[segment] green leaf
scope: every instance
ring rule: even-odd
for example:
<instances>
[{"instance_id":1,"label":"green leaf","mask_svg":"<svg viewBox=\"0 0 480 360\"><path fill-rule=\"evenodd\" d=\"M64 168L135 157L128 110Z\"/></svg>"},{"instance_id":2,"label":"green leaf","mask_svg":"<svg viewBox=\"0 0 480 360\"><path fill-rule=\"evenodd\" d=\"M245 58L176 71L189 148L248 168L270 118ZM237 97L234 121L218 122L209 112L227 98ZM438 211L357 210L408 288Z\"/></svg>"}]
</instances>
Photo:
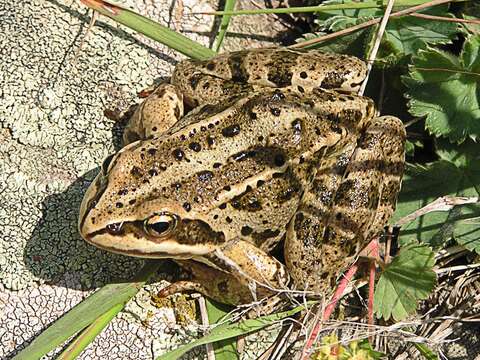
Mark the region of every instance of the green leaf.
<instances>
[{"instance_id":1,"label":"green leaf","mask_svg":"<svg viewBox=\"0 0 480 360\"><path fill-rule=\"evenodd\" d=\"M461 217L455 222L455 226L453 235L455 239L460 245L464 245L469 251L474 251L478 254L480 254L480 207L477 203L477 205L466 205L462 207Z\"/></svg>"},{"instance_id":2,"label":"green leaf","mask_svg":"<svg viewBox=\"0 0 480 360\"><path fill-rule=\"evenodd\" d=\"M179 52L193 59L208 59L216 55L214 51L205 47L202 45L150 19L140 15L126 8L105 0L80 0L87 6L103 15L107 16L120 23L134 30Z\"/></svg>"},{"instance_id":3,"label":"green leaf","mask_svg":"<svg viewBox=\"0 0 480 360\"><path fill-rule=\"evenodd\" d=\"M480 17L480 3L477 1L468 1L470 2L464 4L462 7L462 14L464 19L478 20ZM465 23L464 26L467 31L478 34L480 33L480 24Z\"/></svg>"},{"instance_id":4,"label":"green leaf","mask_svg":"<svg viewBox=\"0 0 480 360\"><path fill-rule=\"evenodd\" d=\"M60 354L57 360L73 360L77 358L80 354L110 322L123 308L125 306L122 304L118 304L102 315L93 322Z\"/></svg>"},{"instance_id":5,"label":"green leaf","mask_svg":"<svg viewBox=\"0 0 480 360\"><path fill-rule=\"evenodd\" d=\"M461 147L450 144L446 141L437 141L437 152L442 160L423 166L408 166L404 179L396 211L391 221L392 224L404 217L429 204L441 196L476 197L480 196L480 154L477 144L468 139ZM469 249L479 251L480 242L479 233L471 228L476 226L473 218L477 217L480 210L480 203L459 206L447 211L436 211L428 213L403 226L401 230L399 240L401 244L420 241L436 248L440 247L453 236L459 243L467 245Z\"/></svg>"},{"instance_id":6,"label":"green leaf","mask_svg":"<svg viewBox=\"0 0 480 360\"><path fill-rule=\"evenodd\" d=\"M395 321L400 321L406 318L415 312L418 300L426 299L435 286L436 280L436 275L432 268L434 264L434 252L428 247L423 245L411 244L402 248L400 252L386 268L382 273L376 287L374 298L374 311L378 317L383 317L386 321L392 317Z\"/></svg>"},{"instance_id":7,"label":"green leaf","mask_svg":"<svg viewBox=\"0 0 480 360\"><path fill-rule=\"evenodd\" d=\"M195 347L206 344L215 342L226 339L233 338L256 331L273 324L284 318L291 316L305 309L304 305L296 307L296 308L286 311L266 316L263 316L256 319L252 319L241 321L237 323L226 323L213 328L209 334L199 339L161 356L157 357L156 360L175 360L187 352Z\"/></svg>"},{"instance_id":8,"label":"green leaf","mask_svg":"<svg viewBox=\"0 0 480 360\"><path fill-rule=\"evenodd\" d=\"M213 346L215 354L215 360L230 360L239 359L240 357L236 347L236 338L230 338L213 343ZM227 305L218 303L208 298L207 297L206 301L208 316L210 324L215 324L226 318L228 314L233 308Z\"/></svg>"},{"instance_id":9,"label":"green leaf","mask_svg":"<svg viewBox=\"0 0 480 360\"><path fill-rule=\"evenodd\" d=\"M409 89L407 93L409 110L412 115L426 118L425 126L435 137L447 137L450 141L460 143L469 137L475 141L480 134L480 92L479 88L480 74L480 36L471 36L466 41L458 58L442 50L431 48L425 51L420 51L412 60L413 64L410 69L409 76L404 78L405 83Z\"/></svg>"},{"instance_id":10,"label":"green leaf","mask_svg":"<svg viewBox=\"0 0 480 360\"><path fill-rule=\"evenodd\" d=\"M458 31L456 23L435 21L409 16L390 18L387 24L386 30L382 39L377 60L382 60L386 62L399 61L403 56L414 54L420 49L426 48L426 44L442 44L450 42L456 35ZM366 9L351 9L322 11L319 15L319 19L324 21L319 23L325 29L332 31L338 31L364 22L373 18L377 18L383 16L383 9L368 8ZM446 12L447 6L438 6L434 8L425 10L420 12L427 14L448 17L452 17L452 15ZM342 4L363 3L353 0L333 0L322 3L328 6ZM355 32L358 39L365 35L362 34L371 30L367 29ZM365 43L365 53L363 57L368 53L373 41ZM339 43L343 43L343 37L333 40Z\"/></svg>"},{"instance_id":11,"label":"green leaf","mask_svg":"<svg viewBox=\"0 0 480 360\"><path fill-rule=\"evenodd\" d=\"M26 359L38 359L63 343L72 336L89 325L100 317L121 305L122 308L141 288L153 273L157 271L161 263L158 261L150 261L145 264L143 269L137 274L134 281L125 283L109 284L97 291L72 309L51 325L37 337L32 342L32 343L14 357L15 360Z\"/></svg>"},{"instance_id":12,"label":"green leaf","mask_svg":"<svg viewBox=\"0 0 480 360\"><path fill-rule=\"evenodd\" d=\"M414 155L415 147L414 143L411 143L413 142L407 140L405 144L405 151L406 155L411 156L413 156Z\"/></svg>"}]
</instances>

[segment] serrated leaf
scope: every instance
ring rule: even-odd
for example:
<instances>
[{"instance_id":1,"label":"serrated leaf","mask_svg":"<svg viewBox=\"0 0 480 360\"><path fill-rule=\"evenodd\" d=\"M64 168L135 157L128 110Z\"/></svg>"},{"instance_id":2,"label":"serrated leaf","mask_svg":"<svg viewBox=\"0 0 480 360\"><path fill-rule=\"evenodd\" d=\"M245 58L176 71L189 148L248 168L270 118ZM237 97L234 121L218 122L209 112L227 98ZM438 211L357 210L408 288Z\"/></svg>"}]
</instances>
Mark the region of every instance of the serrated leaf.
<instances>
[{"instance_id":1,"label":"serrated leaf","mask_svg":"<svg viewBox=\"0 0 480 360\"><path fill-rule=\"evenodd\" d=\"M374 311L378 317L383 317L386 321L392 317L395 321L400 321L406 318L415 312L418 300L426 299L434 287L436 282L436 275L432 268L434 264L434 252L428 247L423 245L411 244L401 249L400 253L393 260L385 269L381 275L376 287L374 298Z\"/></svg>"},{"instance_id":2,"label":"serrated leaf","mask_svg":"<svg viewBox=\"0 0 480 360\"><path fill-rule=\"evenodd\" d=\"M450 42L456 35L458 31L458 26L452 22L440 22L409 16L389 18L389 20L381 44L377 60L382 60L388 62L397 61L407 55L415 54L420 49L426 48L426 44L441 44ZM326 29L333 31L338 31L349 27L383 15L383 9L368 8L366 9L351 9L322 11L319 15L319 24ZM434 8L422 11L422 13L446 17L453 17L446 10L447 6L438 6ZM322 3L326 5L359 3L359 1L349 0L334 0ZM368 29L355 32L355 36L361 37ZM333 42L343 43L343 36L331 41L329 45ZM365 43L365 52L367 53L373 42Z\"/></svg>"},{"instance_id":3,"label":"serrated leaf","mask_svg":"<svg viewBox=\"0 0 480 360\"><path fill-rule=\"evenodd\" d=\"M480 197L480 153L476 144L470 141L459 147L449 144L445 141L437 143L438 152L442 160L423 166L417 166L409 165L405 175L396 211L391 221L393 223L423 207L431 203L439 197L445 196ZM477 232L468 232L470 224L467 219L473 218L480 209L480 204L470 204L459 206L447 211L434 211L419 217L410 223L403 226L401 230L399 240L401 244L419 241L434 247L440 247L454 235L460 243L468 242L471 249L478 248L480 241Z\"/></svg>"},{"instance_id":4,"label":"serrated leaf","mask_svg":"<svg viewBox=\"0 0 480 360\"><path fill-rule=\"evenodd\" d=\"M474 140L480 135L480 91L479 87L480 77L480 36L472 36L466 40L459 58L441 50L430 48L413 57L409 77L404 78L406 84L409 89L407 93L410 114L415 116L426 117L425 126L435 137L447 137L451 142L461 143L468 137Z\"/></svg>"}]
</instances>

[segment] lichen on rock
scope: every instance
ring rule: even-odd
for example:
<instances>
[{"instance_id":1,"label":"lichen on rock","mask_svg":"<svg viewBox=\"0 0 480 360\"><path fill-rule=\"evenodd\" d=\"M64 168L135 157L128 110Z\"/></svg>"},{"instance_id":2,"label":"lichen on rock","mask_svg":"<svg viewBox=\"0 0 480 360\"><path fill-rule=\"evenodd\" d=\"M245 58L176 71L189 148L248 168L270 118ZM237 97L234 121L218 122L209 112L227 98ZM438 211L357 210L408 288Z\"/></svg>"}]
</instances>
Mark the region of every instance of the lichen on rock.
<instances>
[{"instance_id":1,"label":"lichen on rock","mask_svg":"<svg viewBox=\"0 0 480 360\"><path fill-rule=\"evenodd\" d=\"M167 78L180 56L173 51L142 37L104 17L100 17L87 34L91 13L81 3L62 0L34 0L22 3L0 0L0 73L2 80L0 95L0 326L0 357L8 358L33 339L35 335L98 287L114 279L129 279L140 267L143 261L102 251L82 241L77 230L78 209L84 192L96 174L104 157L113 152L120 144L121 125L103 115L106 110L121 112L140 101L135 94L160 78ZM161 309L146 306L139 309L151 315L148 324L164 324L156 330L142 322L139 316L119 316L82 355L82 359L130 357L132 353L139 359L153 358L152 342L155 337L157 350L176 346L171 334L165 333L165 319ZM214 26L213 18L189 14L193 10L213 10L214 6L206 2L184 2L183 10L164 2L150 2L140 3L130 0L126 5L174 29L185 31L190 37L207 45L211 39L207 36ZM233 40L236 45L250 43L250 39L236 36ZM274 32L275 24L267 29Z\"/></svg>"}]
</instances>

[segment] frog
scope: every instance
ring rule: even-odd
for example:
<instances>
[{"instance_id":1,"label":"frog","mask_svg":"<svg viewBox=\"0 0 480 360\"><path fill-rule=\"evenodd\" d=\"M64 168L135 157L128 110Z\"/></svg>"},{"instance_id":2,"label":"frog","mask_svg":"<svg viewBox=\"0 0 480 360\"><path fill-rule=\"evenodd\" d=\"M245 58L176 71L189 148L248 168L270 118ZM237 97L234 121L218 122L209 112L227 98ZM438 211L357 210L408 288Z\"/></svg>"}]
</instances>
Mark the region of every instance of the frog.
<instances>
[{"instance_id":1,"label":"frog","mask_svg":"<svg viewBox=\"0 0 480 360\"><path fill-rule=\"evenodd\" d=\"M78 227L81 235L87 242L107 251L142 258L172 259L190 274L190 279L174 283L162 292L164 296L180 291L195 290L223 303L239 305L295 290L319 294L331 292L340 273L352 263L366 244L381 233L394 211L404 169L406 133L402 121L393 116L378 116L373 99L356 94L368 71L365 62L353 56L289 48L259 48L221 54L207 60L183 60L177 64L169 81L161 84L139 105L126 126L123 135L124 147L104 160L99 173L88 189L81 204ZM283 249L283 260L272 254L272 250Z\"/></svg>"}]
</instances>

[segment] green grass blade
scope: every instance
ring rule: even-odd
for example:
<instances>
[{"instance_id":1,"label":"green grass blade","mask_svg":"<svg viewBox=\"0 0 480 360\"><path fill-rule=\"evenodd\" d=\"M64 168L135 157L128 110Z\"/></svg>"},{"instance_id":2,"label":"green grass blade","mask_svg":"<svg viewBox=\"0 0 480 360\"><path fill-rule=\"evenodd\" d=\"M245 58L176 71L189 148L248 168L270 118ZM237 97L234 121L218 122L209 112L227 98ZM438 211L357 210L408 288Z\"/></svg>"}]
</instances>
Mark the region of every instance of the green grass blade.
<instances>
[{"instance_id":1,"label":"green grass blade","mask_svg":"<svg viewBox=\"0 0 480 360\"><path fill-rule=\"evenodd\" d=\"M217 35L215 43L215 51L218 52L222 46L231 17L230 15L223 15L221 20L220 29L220 30ZM224 11L231 11L234 9L236 2L235 0L226 0L224 8Z\"/></svg>"},{"instance_id":2,"label":"green grass blade","mask_svg":"<svg viewBox=\"0 0 480 360\"><path fill-rule=\"evenodd\" d=\"M215 354L215 360L231 360L240 359L239 355L237 351L236 343L236 338L228 338L230 339L221 340L217 342L213 343L214 352ZM222 304L216 302L207 298L206 300L206 304L208 315L209 323L214 324L218 323L221 319L225 318L228 314L232 308L232 307Z\"/></svg>"},{"instance_id":3,"label":"green grass blade","mask_svg":"<svg viewBox=\"0 0 480 360\"><path fill-rule=\"evenodd\" d=\"M104 0L81 0L82 3L103 15L110 17L117 22L126 26L187 56L196 59L209 59L217 54L212 50L156 22L138 14L130 10Z\"/></svg>"},{"instance_id":4,"label":"green grass blade","mask_svg":"<svg viewBox=\"0 0 480 360\"><path fill-rule=\"evenodd\" d=\"M335 10L355 9L384 8L387 2L382 3L373 1L364 1L366 2L351 3L345 4L325 5L302 7L274 8L276 9L263 9L228 11L200 12L199 14L217 15L233 15L231 16L246 15L271 14L288 13L286 14L295 13L300 13L317 12ZM394 6L394 8L420 5L429 2L426 0L396 0ZM465 2L470 0L453 0L450 2Z\"/></svg>"},{"instance_id":5,"label":"green grass blade","mask_svg":"<svg viewBox=\"0 0 480 360\"><path fill-rule=\"evenodd\" d=\"M98 318L85 329L60 355L56 360L74 360L95 338L124 307L124 304L118 304Z\"/></svg>"},{"instance_id":6,"label":"green grass blade","mask_svg":"<svg viewBox=\"0 0 480 360\"><path fill-rule=\"evenodd\" d=\"M245 320L237 323L226 323L213 328L209 334L197 340L182 346L175 350L156 358L156 360L175 360L177 359L188 351L198 346L223 340L233 338L256 331L273 324L284 318L291 316L306 308L303 306L299 306L290 310L254 319ZM307 303L311 304L312 302Z\"/></svg>"},{"instance_id":7,"label":"green grass blade","mask_svg":"<svg viewBox=\"0 0 480 360\"><path fill-rule=\"evenodd\" d=\"M429 348L424 344L418 343L414 343L414 345L421 354L426 360L438 360L438 356Z\"/></svg>"},{"instance_id":8,"label":"green grass blade","mask_svg":"<svg viewBox=\"0 0 480 360\"><path fill-rule=\"evenodd\" d=\"M14 357L13 360L24 360L37 359L59 346L75 334L88 326L98 318L115 307L121 305L122 308L141 288L149 278L153 274L157 271L161 263L158 261L148 261L132 282L119 283L106 285L70 310L69 312L56 321L31 342L32 343Z\"/></svg>"}]
</instances>

